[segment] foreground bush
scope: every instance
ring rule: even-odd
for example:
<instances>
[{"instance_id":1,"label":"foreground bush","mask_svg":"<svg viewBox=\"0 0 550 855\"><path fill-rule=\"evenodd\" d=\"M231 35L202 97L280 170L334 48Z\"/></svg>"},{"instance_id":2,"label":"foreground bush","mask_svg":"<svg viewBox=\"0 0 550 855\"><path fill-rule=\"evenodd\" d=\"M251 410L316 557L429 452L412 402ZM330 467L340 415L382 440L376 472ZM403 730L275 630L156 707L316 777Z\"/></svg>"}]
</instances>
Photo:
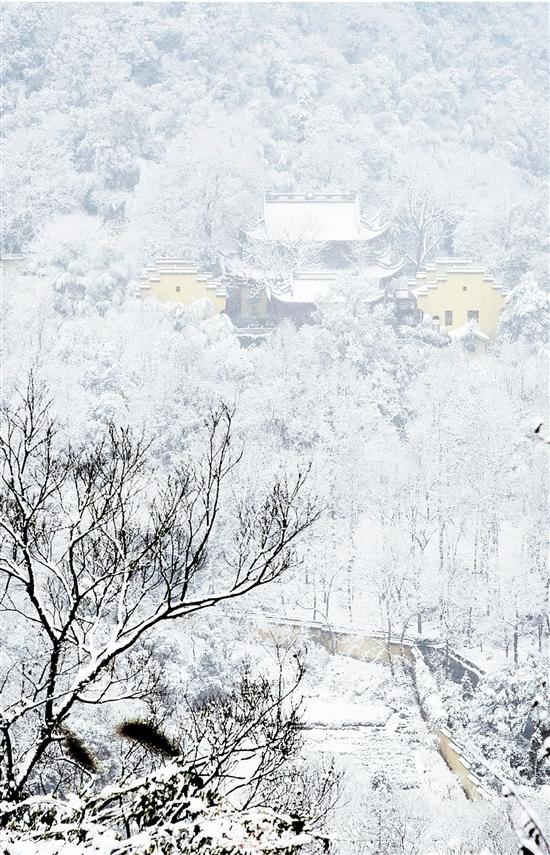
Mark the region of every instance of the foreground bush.
<instances>
[{"instance_id":1,"label":"foreground bush","mask_svg":"<svg viewBox=\"0 0 550 855\"><path fill-rule=\"evenodd\" d=\"M69 797L63 800L45 796L31 797L15 805L4 803L0 807L0 849L4 855L30 855L38 852L48 855L162 855L197 853L215 855L232 855L236 853L283 853L287 855L325 844L315 833L307 830L301 820L263 808L239 811L214 791L204 787L200 777L180 763L174 763L143 778L133 780L122 786L109 786L96 794Z\"/></svg>"}]
</instances>

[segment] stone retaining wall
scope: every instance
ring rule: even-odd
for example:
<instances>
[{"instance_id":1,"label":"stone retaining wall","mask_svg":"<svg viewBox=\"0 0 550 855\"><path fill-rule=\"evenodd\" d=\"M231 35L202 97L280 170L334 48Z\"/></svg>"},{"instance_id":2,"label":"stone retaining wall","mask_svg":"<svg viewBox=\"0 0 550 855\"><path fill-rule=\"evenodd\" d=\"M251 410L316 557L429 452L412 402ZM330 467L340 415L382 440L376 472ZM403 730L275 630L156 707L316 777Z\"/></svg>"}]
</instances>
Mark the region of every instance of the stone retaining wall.
<instances>
[{"instance_id":1,"label":"stone retaining wall","mask_svg":"<svg viewBox=\"0 0 550 855\"><path fill-rule=\"evenodd\" d=\"M259 628L259 633L265 638L275 638L279 641L288 643L296 640L305 634L334 654L348 656L357 659L387 663L394 657L400 656L410 662L414 673L417 658L424 659L423 654L412 639L407 638L399 639L385 637L382 633L366 633L335 629L325 624L302 623L298 621L262 617L270 628L266 630ZM466 795L471 800L487 800L492 798L492 794L484 787L479 778L471 769L471 765L462 748L454 739L452 733L446 726L434 725L428 711L423 709L426 718L438 738L439 751L452 772L457 776Z\"/></svg>"},{"instance_id":2,"label":"stone retaining wall","mask_svg":"<svg viewBox=\"0 0 550 855\"><path fill-rule=\"evenodd\" d=\"M471 765L464 753L460 745L454 741L452 733L447 727L442 727L438 730L439 748L440 752L452 772L458 777L463 788L468 798L472 800L490 800L492 797L491 793L484 787L479 778L471 769Z\"/></svg>"}]
</instances>

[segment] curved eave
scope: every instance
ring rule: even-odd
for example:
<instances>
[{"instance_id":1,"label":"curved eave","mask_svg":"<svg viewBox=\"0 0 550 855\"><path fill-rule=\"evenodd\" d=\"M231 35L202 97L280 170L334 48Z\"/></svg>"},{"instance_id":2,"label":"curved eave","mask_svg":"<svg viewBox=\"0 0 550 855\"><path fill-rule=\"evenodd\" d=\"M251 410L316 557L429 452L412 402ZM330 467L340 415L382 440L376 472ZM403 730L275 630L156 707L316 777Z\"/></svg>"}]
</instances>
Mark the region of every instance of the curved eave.
<instances>
[{"instance_id":1,"label":"curved eave","mask_svg":"<svg viewBox=\"0 0 550 855\"><path fill-rule=\"evenodd\" d=\"M302 240L306 242L322 244L339 243L353 243L370 242L386 234L391 225L388 224L378 227L371 226L367 223L362 222L358 231L351 234L335 237L328 235L321 238L308 239L307 236L302 238L298 236L286 235L282 234L277 237L270 236L267 232L264 223L262 222L246 233L249 239L261 241L286 241L290 242Z\"/></svg>"},{"instance_id":2,"label":"curved eave","mask_svg":"<svg viewBox=\"0 0 550 855\"><path fill-rule=\"evenodd\" d=\"M254 227L247 231L245 229L245 235L249 238L260 240L262 239L266 240L267 236L264 220L260 220Z\"/></svg>"},{"instance_id":3,"label":"curved eave","mask_svg":"<svg viewBox=\"0 0 550 855\"><path fill-rule=\"evenodd\" d=\"M355 240L363 240L372 241L386 234L390 227L389 223L382 226L376 226L365 221L361 221L359 236Z\"/></svg>"},{"instance_id":4,"label":"curved eave","mask_svg":"<svg viewBox=\"0 0 550 855\"><path fill-rule=\"evenodd\" d=\"M320 300L328 300L332 303L341 303L345 302L345 298L341 296L327 295L317 295L313 298L306 300L294 297L293 295L286 293L277 294L269 291L268 296L269 301L277 301L286 305L310 307L318 305Z\"/></svg>"},{"instance_id":5,"label":"curved eave","mask_svg":"<svg viewBox=\"0 0 550 855\"><path fill-rule=\"evenodd\" d=\"M381 276L380 277L381 280L389 279L397 275L402 272L406 265L406 261L404 259L400 263L391 267L390 266L380 265Z\"/></svg>"}]
</instances>

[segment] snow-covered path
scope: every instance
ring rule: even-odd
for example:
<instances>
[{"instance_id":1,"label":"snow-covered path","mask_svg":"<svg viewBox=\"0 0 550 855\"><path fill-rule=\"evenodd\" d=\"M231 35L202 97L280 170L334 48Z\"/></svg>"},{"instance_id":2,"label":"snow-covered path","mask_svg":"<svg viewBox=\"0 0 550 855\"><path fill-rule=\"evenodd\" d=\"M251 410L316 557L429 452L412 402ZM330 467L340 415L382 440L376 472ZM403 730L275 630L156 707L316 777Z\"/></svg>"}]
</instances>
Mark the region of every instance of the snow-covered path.
<instances>
[{"instance_id":1,"label":"snow-covered path","mask_svg":"<svg viewBox=\"0 0 550 855\"><path fill-rule=\"evenodd\" d=\"M305 695L307 731L305 750L309 758L329 762L332 758L344 775L341 800L329 824L338 839L334 850L341 855L373 852L380 846L389 852L414 851L409 845L422 836L428 845L440 837L448 839L447 829L439 830L442 816L459 814L466 806L466 799L459 783L449 770L438 751L435 740L421 716L409 676L397 666L393 677L388 665L355 660L347 657L327 655L321 665L311 674ZM396 840L386 839L388 834L396 836Z\"/></svg>"}]
</instances>

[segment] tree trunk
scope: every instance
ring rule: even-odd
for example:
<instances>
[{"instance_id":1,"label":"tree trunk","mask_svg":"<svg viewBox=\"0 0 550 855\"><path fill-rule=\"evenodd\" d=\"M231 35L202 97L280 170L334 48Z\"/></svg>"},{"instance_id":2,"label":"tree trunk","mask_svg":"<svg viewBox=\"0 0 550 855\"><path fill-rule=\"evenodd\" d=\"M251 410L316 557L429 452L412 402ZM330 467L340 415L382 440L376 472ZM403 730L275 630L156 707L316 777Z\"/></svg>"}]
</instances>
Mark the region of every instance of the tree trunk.
<instances>
[{"instance_id":1,"label":"tree trunk","mask_svg":"<svg viewBox=\"0 0 550 855\"><path fill-rule=\"evenodd\" d=\"M445 527L444 523L439 526L439 570L440 574L443 573L444 563L444 533Z\"/></svg>"},{"instance_id":2,"label":"tree trunk","mask_svg":"<svg viewBox=\"0 0 550 855\"><path fill-rule=\"evenodd\" d=\"M472 614L473 610L471 606L468 610L467 636L467 644L469 648L471 646L472 630Z\"/></svg>"},{"instance_id":3,"label":"tree trunk","mask_svg":"<svg viewBox=\"0 0 550 855\"><path fill-rule=\"evenodd\" d=\"M314 581L313 600L313 622L317 622L317 595L316 584Z\"/></svg>"},{"instance_id":4,"label":"tree trunk","mask_svg":"<svg viewBox=\"0 0 550 855\"><path fill-rule=\"evenodd\" d=\"M391 646L392 628L391 617L388 612L387 619L387 649L388 661L390 668L390 672L394 677L394 669L393 660L391 652Z\"/></svg>"},{"instance_id":5,"label":"tree trunk","mask_svg":"<svg viewBox=\"0 0 550 855\"><path fill-rule=\"evenodd\" d=\"M349 617L351 623L353 623L353 571L354 559L352 558L348 561L347 568L347 609Z\"/></svg>"}]
</instances>

